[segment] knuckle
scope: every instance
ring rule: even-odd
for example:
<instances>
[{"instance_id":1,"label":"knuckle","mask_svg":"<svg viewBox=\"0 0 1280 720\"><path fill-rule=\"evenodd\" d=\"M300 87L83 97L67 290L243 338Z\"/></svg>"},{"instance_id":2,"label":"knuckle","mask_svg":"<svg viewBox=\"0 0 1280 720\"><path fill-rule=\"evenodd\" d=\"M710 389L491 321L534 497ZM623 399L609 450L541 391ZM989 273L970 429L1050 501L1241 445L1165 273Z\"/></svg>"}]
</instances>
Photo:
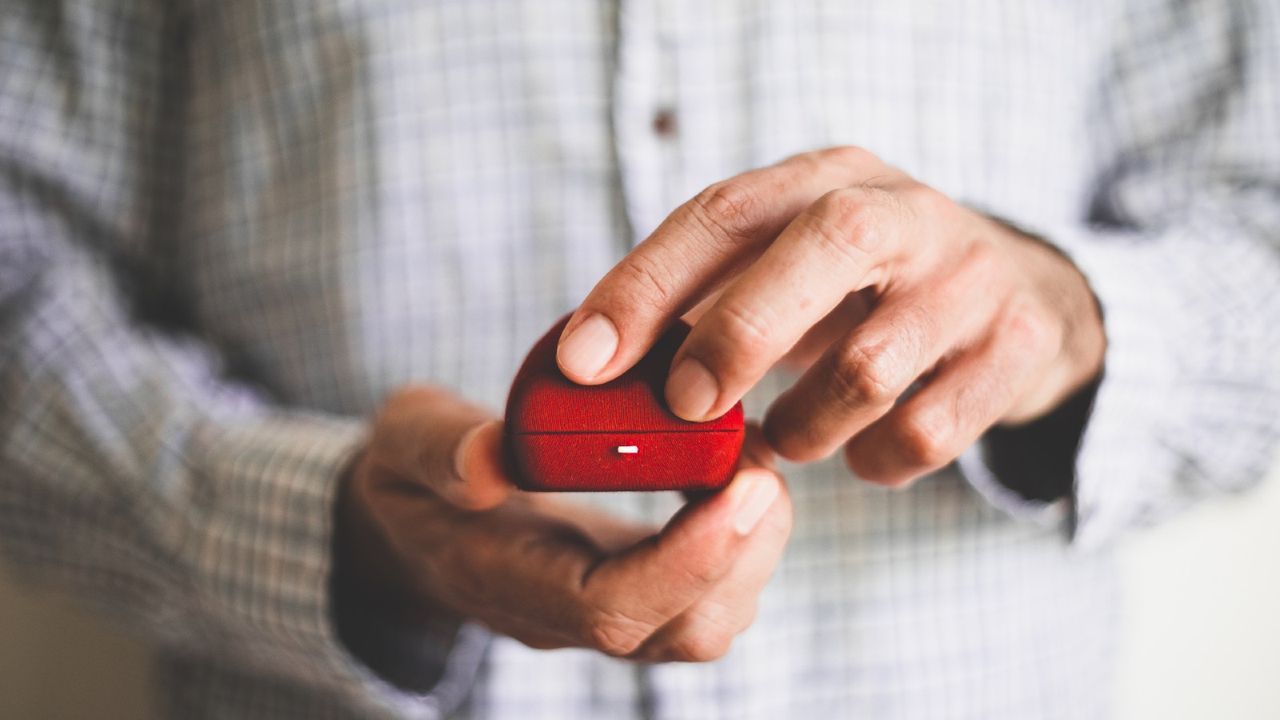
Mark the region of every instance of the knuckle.
<instances>
[{"instance_id":1,"label":"knuckle","mask_svg":"<svg viewBox=\"0 0 1280 720\"><path fill-rule=\"evenodd\" d=\"M881 195L883 191L862 187L850 187L832 190L821 197L814 205L811 212L813 233L816 240L828 246L839 255L858 260L875 252L880 246L883 236L879 229L883 218Z\"/></svg>"},{"instance_id":2,"label":"knuckle","mask_svg":"<svg viewBox=\"0 0 1280 720\"><path fill-rule=\"evenodd\" d=\"M925 217L933 217L950 209L953 204L946 194L928 185L915 181L911 181L901 188L897 194L902 201L913 209L917 215Z\"/></svg>"},{"instance_id":3,"label":"knuckle","mask_svg":"<svg viewBox=\"0 0 1280 720\"><path fill-rule=\"evenodd\" d=\"M625 657L637 651L648 637L651 631L649 626L623 614L604 610L597 610L588 614L583 634L589 647L597 651L613 657Z\"/></svg>"},{"instance_id":4,"label":"knuckle","mask_svg":"<svg viewBox=\"0 0 1280 720\"><path fill-rule=\"evenodd\" d=\"M856 225L870 210L866 189L857 187L833 189L821 197L816 204L816 208L821 214L833 218L839 225L844 226Z\"/></svg>"},{"instance_id":5,"label":"knuckle","mask_svg":"<svg viewBox=\"0 0 1280 720\"><path fill-rule=\"evenodd\" d=\"M892 358L882 345L867 346L855 344L837 357L831 376L830 390L834 399L843 406L855 409L871 405L879 405L893 401L897 395Z\"/></svg>"},{"instance_id":6,"label":"knuckle","mask_svg":"<svg viewBox=\"0 0 1280 720\"><path fill-rule=\"evenodd\" d=\"M626 300L629 305L639 305L649 308L668 308L677 294L675 279L670 272L657 264L645 255L638 253L619 266L619 271L622 275L623 286L629 288Z\"/></svg>"},{"instance_id":7,"label":"knuckle","mask_svg":"<svg viewBox=\"0 0 1280 720\"><path fill-rule=\"evenodd\" d=\"M943 465L952 459L950 437L953 424L950 419L935 411L918 411L907 416L900 424L897 435L899 449L905 460L914 467L935 467Z\"/></svg>"},{"instance_id":8,"label":"knuckle","mask_svg":"<svg viewBox=\"0 0 1280 720\"><path fill-rule=\"evenodd\" d=\"M740 240L750 235L751 231L759 222L761 215L760 203L755 193L739 180L727 180L709 186L693 198L692 207L695 215L701 223L718 232L722 237L732 240Z\"/></svg>"},{"instance_id":9,"label":"knuckle","mask_svg":"<svg viewBox=\"0 0 1280 720\"><path fill-rule=\"evenodd\" d=\"M972 245L965 254L961 267L963 271L979 282L983 282L998 277L998 269L1001 261L1000 254L991 244L984 242L977 242Z\"/></svg>"},{"instance_id":10,"label":"knuckle","mask_svg":"<svg viewBox=\"0 0 1280 720\"><path fill-rule=\"evenodd\" d=\"M815 152L819 159L829 162L840 164L864 164L870 162L879 162L878 158L868 150L862 147L854 145L841 145L822 149Z\"/></svg>"},{"instance_id":11,"label":"knuckle","mask_svg":"<svg viewBox=\"0 0 1280 720\"><path fill-rule=\"evenodd\" d=\"M1001 333L1010 341L1021 347L1034 352L1042 353L1056 350L1061 343L1061 332L1044 312L1035 308L1028 303L1019 303L1009 307L1001 323Z\"/></svg>"},{"instance_id":12,"label":"knuckle","mask_svg":"<svg viewBox=\"0 0 1280 720\"><path fill-rule=\"evenodd\" d=\"M745 357L752 357L764 352L769 348L772 331L772 324L769 319L762 315L758 311L744 306L740 303L729 303L722 310L721 328L717 335L726 346L732 348L734 356Z\"/></svg>"},{"instance_id":13,"label":"knuckle","mask_svg":"<svg viewBox=\"0 0 1280 720\"><path fill-rule=\"evenodd\" d=\"M686 556L679 572L683 573L694 585L702 587L710 586L718 580L723 573L723 568L716 561L711 552L705 553L691 553Z\"/></svg>"}]
</instances>

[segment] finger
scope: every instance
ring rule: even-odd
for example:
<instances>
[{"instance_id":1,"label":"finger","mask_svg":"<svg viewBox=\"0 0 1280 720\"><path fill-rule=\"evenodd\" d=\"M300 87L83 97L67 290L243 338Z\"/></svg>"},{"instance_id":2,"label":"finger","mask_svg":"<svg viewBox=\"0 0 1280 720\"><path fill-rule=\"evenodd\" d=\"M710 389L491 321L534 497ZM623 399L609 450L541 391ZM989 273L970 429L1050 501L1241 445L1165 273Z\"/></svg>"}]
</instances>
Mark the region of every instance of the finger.
<instances>
[{"instance_id":1,"label":"finger","mask_svg":"<svg viewBox=\"0 0 1280 720\"><path fill-rule=\"evenodd\" d=\"M927 385L851 440L845 451L849 467L863 479L891 486L901 486L918 477L950 463L1005 414L1033 377L1049 363L1052 334L1048 326L1018 311L1003 314L992 333L981 344L945 364Z\"/></svg>"},{"instance_id":2,"label":"finger","mask_svg":"<svg viewBox=\"0 0 1280 720\"><path fill-rule=\"evenodd\" d=\"M751 470L740 472L724 491L704 501L686 506L670 521L660 535L599 563L582 578L584 609L582 630L585 644L613 656L625 656L634 653L651 634L687 608L727 575L747 546L748 539L782 492L779 477L767 471Z\"/></svg>"},{"instance_id":3,"label":"finger","mask_svg":"<svg viewBox=\"0 0 1280 720\"><path fill-rule=\"evenodd\" d=\"M776 452L793 461L811 461L831 454L850 438L890 410L904 392L962 340L974 337L995 313L999 299L989 288L993 272L989 254L983 250L970 255L940 279L927 278L914 286L888 292L864 322L831 347L800 379L777 399L766 414L765 433Z\"/></svg>"},{"instance_id":4,"label":"finger","mask_svg":"<svg viewBox=\"0 0 1280 720\"><path fill-rule=\"evenodd\" d=\"M687 420L702 421L722 414L737 401L814 326L843 302L849 293L886 281L890 263L907 256L915 238L913 216L904 210L903 191L857 186L829 192L799 215L764 253L728 287L712 309L703 316L676 353L666 387L666 400L673 413Z\"/></svg>"},{"instance_id":5,"label":"finger","mask_svg":"<svg viewBox=\"0 0 1280 720\"><path fill-rule=\"evenodd\" d=\"M494 608L488 608L483 618L473 618L482 624L492 632L510 637L534 649L545 650L576 647L580 644L575 635L536 619L532 620L523 612L517 614L498 611Z\"/></svg>"},{"instance_id":6,"label":"finger","mask_svg":"<svg viewBox=\"0 0 1280 720\"><path fill-rule=\"evenodd\" d=\"M560 368L571 381L595 385L612 379L634 364L656 340L669 321L692 307L738 267L758 254L798 213L831 188L848 185L877 172L881 163L868 153L849 147L795 156L776 165L751 171L711 186L672 213L646 240L634 249L597 284L571 318L561 338L557 356Z\"/></svg>"},{"instance_id":7,"label":"finger","mask_svg":"<svg viewBox=\"0 0 1280 720\"><path fill-rule=\"evenodd\" d=\"M716 290L705 293L695 305L681 316L684 321L691 326L696 325L697 321L711 308L718 299L722 291L721 289L722 285L718 285Z\"/></svg>"},{"instance_id":8,"label":"finger","mask_svg":"<svg viewBox=\"0 0 1280 720\"><path fill-rule=\"evenodd\" d=\"M399 480L421 484L457 506L466 509L485 509L499 505L515 488L506 473L502 464L501 423L485 410L441 389L424 387L399 391L386 401L376 422L368 450L370 462Z\"/></svg>"},{"instance_id":9,"label":"finger","mask_svg":"<svg viewBox=\"0 0 1280 720\"><path fill-rule=\"evenodd\" d=\"M772 575L785 549L793 523L793 512L789 494L784 491L768 511L730 572L716 585L690 607L654 634L637 654L636 658L656 662L676 661L701 662L717 659L727 652L732 640L752 623L755 616L758 597Z\"/></svg>"},{"instance_id":10,"label":"finger","mask_svg":"<svg viewBox=\"0 0 1280 720\"><path fill-rule=\"evenodd\" d=\"M806 332L804 336L790 349L780 362L781 366L796 371L801 372L809 368L838 340L847 335L850 329L865 320L871 310L872 297L868 290L851 293L831 312Z\"/></svg>"},{"instance_id":11,"label":"finger","mask_svg":"<svg viewBox=\"0 0 1280 720\"><path fill-rule=\"evenodd\" d=\"M561 645L583 646L583 577L606 557L606 550L597 545L588 533L554 515L544 515L531 507L522 494L492 510L480 513L438 512L417 525L430 528L425 538L431 547L419 550L418 556L432 558L414 575L425 591L440 597L459 613L475 619L500 632L543 645L554 640Z\"/></svg>"}]
</instances>

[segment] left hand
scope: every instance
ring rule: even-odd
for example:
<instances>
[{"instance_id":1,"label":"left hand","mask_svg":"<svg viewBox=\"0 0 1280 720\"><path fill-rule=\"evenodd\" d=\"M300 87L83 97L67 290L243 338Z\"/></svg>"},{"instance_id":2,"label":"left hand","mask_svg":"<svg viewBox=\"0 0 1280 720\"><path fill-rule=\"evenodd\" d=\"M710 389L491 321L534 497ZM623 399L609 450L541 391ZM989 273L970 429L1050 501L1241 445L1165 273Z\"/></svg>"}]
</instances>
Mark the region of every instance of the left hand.
<instances>
[{"instance_id":1,"label":"left hand","mask_svg":"<svg viewBox=\"0 0 1280 720\"><path fill-rule=\"evenodd\" d=\"M697 422L725 413L782 357L817 347L811 367L770 408L765 419L766 438L780 455L799 462L829 455L843 445L849 465L861 478L898 486L949 463L995 423L1023 423L1046 414L1101 372L1105 339L1097 305L1084 277L1065 256L1043 243L965 207L858 148L843 147L808 153L712 185L674 212L596 285L566 327L557 353L561 370L576 383L597 384L616 378L640 358L670 320L701 304L707 308L674 358L665 393L673 413Z\"/></svg>"},{"instance_id":2,"label":"left hand","mask_svg":"<svg viewBox=\"0 0 1280 720\"><path fill-rule=\"evenodd\" d=\"M377 672L408 689L418 682L368 628L394 626L410 630L436 620L470 619L535 648L580 647L647 662L703 662L717 659L754 620L759 597L782 556L792 525L792 506L783 478L772 469L772 455L754 428L748 428L736 475L723 491L698 494L661 528L634 523L550 493L518 493L503 459L501 424L482 408L439 387L407 386L390 393L374 420L366 446L340 482L335 504L333 592L336 628L347 648Z\"/></svg>"}]
</instances>

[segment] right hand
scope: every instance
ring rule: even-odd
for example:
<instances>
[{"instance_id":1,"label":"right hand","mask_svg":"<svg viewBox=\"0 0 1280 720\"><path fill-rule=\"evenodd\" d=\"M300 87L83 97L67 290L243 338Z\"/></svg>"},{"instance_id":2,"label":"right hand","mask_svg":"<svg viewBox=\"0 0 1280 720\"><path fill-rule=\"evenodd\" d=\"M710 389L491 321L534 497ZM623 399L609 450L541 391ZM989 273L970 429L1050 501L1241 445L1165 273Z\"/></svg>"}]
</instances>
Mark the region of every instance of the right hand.
<instances>
[{"instance_id":1,"label":"right hand","mask_svg":"<svg viewBox=\"0 0 1280 720\"><path fill-rule=\"evenodd\" d=\"M483 410L441 390L420 387L399 391L387 400L375 423L371 439L340 492L336 548L342 583L408 622L443 614L472 619L535 648L588 647L612 656L648 661L710 661L725 653L734 637L752 623L758 597L782 553L791 528L791 503L781 478L767 467L771 460L758 433L751 428L739 472L725 490L689 503L660 529L639 526L556 496L516 491L502 464L501 423Z\"/></svg>"}]
</instances>

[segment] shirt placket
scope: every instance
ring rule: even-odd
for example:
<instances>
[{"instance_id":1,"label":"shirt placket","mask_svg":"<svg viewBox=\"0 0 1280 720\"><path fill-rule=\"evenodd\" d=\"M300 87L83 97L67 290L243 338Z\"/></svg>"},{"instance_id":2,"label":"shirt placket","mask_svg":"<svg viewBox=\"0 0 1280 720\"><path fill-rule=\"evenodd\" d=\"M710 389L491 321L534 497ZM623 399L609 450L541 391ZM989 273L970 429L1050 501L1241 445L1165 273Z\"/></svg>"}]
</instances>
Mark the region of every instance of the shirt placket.
<instances>
[{"instance_id":1,"label":"shirt placket","mask_svg":"<svg viewBox=\"0 0 1280 720\"><path fill-rule=\"evenodd\" d=\"M668 0L621 0L618 10L616 63L612 94L612 117L620 190L630 232L629 246L641 243L673 208L673 189L681 187L681 135L676 43L679 37L672 27L678 16ZM659 715L664 704L661 696L671 689L658 689L654 666L636 665L634 672L638 699L637 716L649 718ZM680 500L673 494L645 494L637 499L638 510L652 521L660 522L674 511Z\"/></svg>"},{"instance_id":2,"label":"shirt placket","mask_svg":"<svg viewBox=\"0 0 1280 720\"><path fill-rule=\"evenodd\" d=\"M675 45L677 38L671 27L675 14L668 2L624 2L619 7L617 60L613 92L614 143L619 165L619 177L633 245L643 240L672 209L671 188L679 186L680 156L680 114Z\"/></svg>"},{"instance_id":3,"label":"shirt placket","mask_svg":"<svg viewBox=\"0 0 1280 720\"><path fill-rule=\"evenodd\" d=\"M619 6L617 59L613 92L614 139L621 190L633 245L643 241L672 210L691 195L698 171L718 166L718 162L707 162L707 153L717 154L719 146L707 134L705 124L715 120L707 111L716 99L702 94L699 88L706 85L706 74L715 72L703 56L710 50L699 33L706 13L681 0L623 0ZM698 671L675 665L637 665L635 672L639 716L649 718L668 716L675 710L701 704L704 684L698 681ZM643 513L656 523L670 516L682 501L675 493L643 495L639 503Z\"/></svg>"}]
</instances>

